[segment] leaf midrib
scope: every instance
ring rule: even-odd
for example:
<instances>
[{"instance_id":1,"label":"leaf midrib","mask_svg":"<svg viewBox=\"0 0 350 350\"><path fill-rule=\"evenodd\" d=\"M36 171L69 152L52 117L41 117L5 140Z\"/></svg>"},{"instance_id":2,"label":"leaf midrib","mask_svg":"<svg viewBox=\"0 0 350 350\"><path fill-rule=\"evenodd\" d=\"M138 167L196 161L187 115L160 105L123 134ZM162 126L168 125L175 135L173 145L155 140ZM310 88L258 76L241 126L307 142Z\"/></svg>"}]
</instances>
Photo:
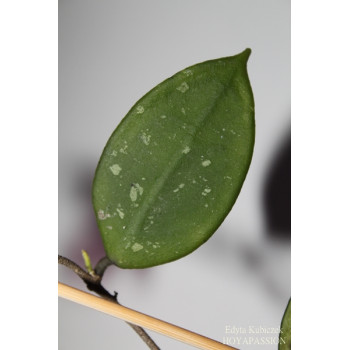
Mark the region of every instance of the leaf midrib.
<instances>
[{"instance_id":1,"label":"leaf midrib","mask_svg":"<svg viewBox=\"0 0 350 350\"><path fill-rule=\"evenodd\" d=\"M148 193L146 198L140 206L139 212L134 218L133 223L129 227L128 231L135 235L139 232L145 220L147 212L152 205L155 201L164 185L171 174L173 173L181 159L186 156L186 155L181 152L175 153L174 157L170 160L170 165L157 180ZM215 109L227 87L226 84L222 84L222 87L217 97L213 102L209 110L202 117L194 133L186 139L186 145L191 146L199 130L201 130L205 122ZM232 75L228 81L230 83L236 70L233 70Z\"/></svg>"}]
</instances>

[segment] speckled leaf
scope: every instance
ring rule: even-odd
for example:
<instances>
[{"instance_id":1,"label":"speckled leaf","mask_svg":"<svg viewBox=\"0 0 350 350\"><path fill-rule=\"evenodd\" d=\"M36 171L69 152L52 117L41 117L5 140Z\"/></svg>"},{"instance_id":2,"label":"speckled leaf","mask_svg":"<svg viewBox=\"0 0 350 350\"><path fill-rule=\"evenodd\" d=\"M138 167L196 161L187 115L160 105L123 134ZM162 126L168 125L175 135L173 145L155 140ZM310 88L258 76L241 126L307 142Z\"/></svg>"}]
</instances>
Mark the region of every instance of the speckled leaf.
<instances>
[{"instance_id":1,"label":"speckled leaf","mask_svg":"<svg viewBox=\"0 0 350 350\"><path fill-rule=\"evenodd\" d=\"M281 329L279 341L279 350L291 350L291 300L289 300L289 302L285 311L281 324Z\"/></svg>"},{"instance_id":2,"label":"speckled leaf","mask_svg":"<svg viewBox=\"0 0 350 350\"><path fill-rule=\"evenodd\" d=\"M209 239L222 222L231 209L240 191L251 161L255 134L254 113L254 103L246 66L251 50L247 49L239 55L205 62L187 68L161 83L142 98L134 105L109 139L96 170L93 189L93 202L98 224L103 240L107 256L117 265L123 268L143 268L166 263L187 255Z\"/></svg>"}]
</instances>

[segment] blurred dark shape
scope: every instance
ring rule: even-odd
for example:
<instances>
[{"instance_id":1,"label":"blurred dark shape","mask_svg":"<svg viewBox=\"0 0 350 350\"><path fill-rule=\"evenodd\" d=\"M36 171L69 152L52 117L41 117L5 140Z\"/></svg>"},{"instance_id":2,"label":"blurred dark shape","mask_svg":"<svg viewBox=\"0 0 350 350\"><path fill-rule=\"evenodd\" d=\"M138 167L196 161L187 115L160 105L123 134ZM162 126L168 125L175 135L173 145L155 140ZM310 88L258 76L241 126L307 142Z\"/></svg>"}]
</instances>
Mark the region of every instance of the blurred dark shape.
<instances>
[{"instance_id":1,"label":"blurred dark shape","mask_svg":"<svg viewBox=\"0 0 350 350\"><path fill-rule=\"evenodd\" d=\"M77 213L75 216L76 220L80 220L77 224L78 229L76 232L72 232L72 236L63 254L81 266L83 266L83 259L81 253L82 249L86 250L90 257L93 265L103 257L105 256L104 248L97 224L92 204L92 184L94 176L95 168L90 161L79 161L74 164L74 170L71 175L71 180L72 196L74 196L74 206L79 206L79 208L71 208Z\"/></svg>"},{"instance_id":2,"label":"blurred dark shape","mask_svg":"<svg viewBox=\"0 0 350 350\"><path fill-rule=\"evenodd\" d=\"M79 164L75 178L75 185L74 187L76 195L80 197L81 199L89 201L89 205L91 201L92 203L92 189L93 181L95 173L95 169L96 167L88 161Z\"/></svg>"},{"instance_id":3,"label":"blurred dark shape","mask_svg":"<svg viewBox=\"0 0 350 350\"><path fill-rule=\"evenodd\" d=\"M290 240L291 234L291 139L290 130L275 153L271 166L268 172L267 177L263 191L263 208L266 220L266 230L269 237L277 239Z\"/></svg>"}]
</instances>

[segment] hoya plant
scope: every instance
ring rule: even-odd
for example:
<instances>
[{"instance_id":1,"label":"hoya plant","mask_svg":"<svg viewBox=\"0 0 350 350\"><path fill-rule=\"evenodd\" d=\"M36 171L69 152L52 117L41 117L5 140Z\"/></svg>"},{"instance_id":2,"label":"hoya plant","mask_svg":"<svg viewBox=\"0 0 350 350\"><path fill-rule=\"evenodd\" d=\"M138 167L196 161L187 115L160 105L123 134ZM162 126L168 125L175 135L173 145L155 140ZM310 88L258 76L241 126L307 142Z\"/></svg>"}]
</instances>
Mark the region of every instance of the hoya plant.
<instances>
[{"instance_id":1,"label":"hoya plant","mask_svg":"<svg viewBox=\"0 0 350 350\"><path fill-rule=\"evenodd\" d=\"M59 256L59 262L70 267L81 276L89 288L106 298L118 301L102 287L101 282L104 270L112 264L124 269L141 269L168 263L188 255L208 240L218 228L232 208L241 190L252 159L255 135L254 99L247 71L247 63L251 50L247 49L238 55L208 61L188 67L159 84L138 101L134 105L114 131L107 142L97 166L93 183L92 200L97 222L107 257L102 258L95 268L91 266L88 255L84 252L87 272L65 258ZM290 333L290 314L287 309L283 323L280 341L286 350L291 347L285 341ZM141 328L131 325L142 337L147 338ZM145 342L152 348L159 348L149 339Z\"/></svg>"}]
</instances>

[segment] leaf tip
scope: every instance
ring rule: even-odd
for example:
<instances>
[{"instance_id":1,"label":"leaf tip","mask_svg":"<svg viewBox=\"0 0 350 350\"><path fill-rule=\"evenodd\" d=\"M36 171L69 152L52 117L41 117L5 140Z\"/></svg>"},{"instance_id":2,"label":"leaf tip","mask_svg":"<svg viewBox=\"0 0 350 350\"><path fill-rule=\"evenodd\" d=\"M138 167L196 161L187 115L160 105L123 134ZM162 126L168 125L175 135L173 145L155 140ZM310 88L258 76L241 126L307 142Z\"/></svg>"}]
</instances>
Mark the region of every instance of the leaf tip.
<instances>
[{"instance_id":1,"label":"leaf tip","mask_svg":"<svg viewBox=\"0 0 350 350\"><path fill-rule=\"evenodd\" d=\"M247 62L251 54L252 50L250 48L246 48L243 52L238 55L239 56L240 56L243 61L244 59L244 62Z\"/></svg>"}]
</instances>

